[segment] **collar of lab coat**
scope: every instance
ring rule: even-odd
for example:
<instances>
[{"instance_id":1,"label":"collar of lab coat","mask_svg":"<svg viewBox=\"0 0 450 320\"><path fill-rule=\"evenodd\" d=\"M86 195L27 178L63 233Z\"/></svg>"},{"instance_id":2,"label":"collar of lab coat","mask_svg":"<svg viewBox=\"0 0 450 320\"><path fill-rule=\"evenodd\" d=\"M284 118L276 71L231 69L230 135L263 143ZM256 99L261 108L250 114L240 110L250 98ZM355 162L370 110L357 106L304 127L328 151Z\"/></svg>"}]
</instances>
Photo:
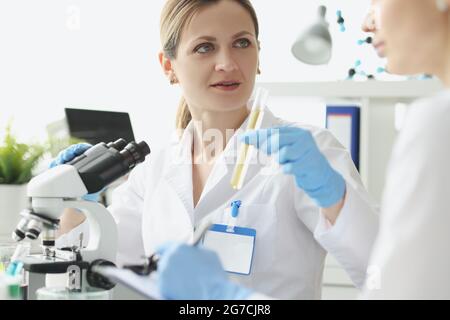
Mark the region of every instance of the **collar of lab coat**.
<instances>
[{"instance_id":1,"label":"collar of lab coat","mask_svg":"<svg viewBox=\"0 0 450 320\"><path fill-rule=\"evenodd\" d=\"M216 209L218 204L223 203L228 203L233 197L236 192L230 185L231 175L233 171L240 146L239 135L245 132L249 118L247 118L231 138L221 155L217 159L215 165L211 171L198 203L194 211L193 198L192 161L192 149L194 129L194 125L192 120L188 125L182 134L180 139L178 134L172 140L170 151L171 153L171 158L164 176L166 180L173 188L184 205L192 220L194 227L205 216ZM246 181L248 181L257 174L263 165L269 163L269 158L263 154L259 153L258 158L259 162L255 165L251 165L248 170L246 177ZM266 107L261 128L268 128L277 124L277 118ZM210 194L214 194L214 201L208 201Z\"/></svg>"}]
</instances>

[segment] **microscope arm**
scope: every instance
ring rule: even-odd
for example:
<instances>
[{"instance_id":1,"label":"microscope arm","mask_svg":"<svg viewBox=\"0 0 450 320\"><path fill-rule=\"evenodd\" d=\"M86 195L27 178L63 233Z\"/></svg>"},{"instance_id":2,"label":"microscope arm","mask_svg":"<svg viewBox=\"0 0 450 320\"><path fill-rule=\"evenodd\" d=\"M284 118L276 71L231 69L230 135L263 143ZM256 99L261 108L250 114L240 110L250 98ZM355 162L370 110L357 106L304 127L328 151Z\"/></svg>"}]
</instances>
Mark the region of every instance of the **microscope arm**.
<instances>
[{"instance_id":1,"label":"microscope arm","mask_svg":"<svg viewBox=\"0 0 450 320\"><path fill-rule=\"evenodd\" d=\"M72 200L64 200L63 204L65 208L73 208L81 210L86 216L89 227L89 241L87 246L85 249L81 249L81 255L83 260L91 262L99 257L115 263L116 258L118 233L117 230L117 224L109 211L102 205L96 202Z\"/></svg>"}]
</instances>

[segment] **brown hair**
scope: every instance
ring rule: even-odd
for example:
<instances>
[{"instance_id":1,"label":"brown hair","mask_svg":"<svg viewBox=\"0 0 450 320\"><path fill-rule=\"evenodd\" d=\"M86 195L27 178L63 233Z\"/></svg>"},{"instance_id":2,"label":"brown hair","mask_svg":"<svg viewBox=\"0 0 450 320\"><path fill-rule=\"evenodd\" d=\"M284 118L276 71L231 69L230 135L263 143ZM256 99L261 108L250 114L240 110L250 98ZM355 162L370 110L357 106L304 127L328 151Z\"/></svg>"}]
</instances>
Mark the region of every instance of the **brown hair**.
<instances>
[{"instance_id":1,"label":"brown hair","mask_svg":"<svg viewBox=\"0 0 450 320\"><path fill-rule=\"evenodd\" d=\"M181 34L184 27L200 9L206 6L218 3L223 0L167 0L162 12L160 22L160 37L162 44L164 55L170 59L175 59L177 55L177 50L180 42ZM192 118L185 99L181 98L176 118L176 129L185 129ZM251 0L232 0L239 4L248 11L251 16L255 26L256 38L258 38L259 32L259 25L256 13L250 1Z\"/></svg>"}]
</instances>

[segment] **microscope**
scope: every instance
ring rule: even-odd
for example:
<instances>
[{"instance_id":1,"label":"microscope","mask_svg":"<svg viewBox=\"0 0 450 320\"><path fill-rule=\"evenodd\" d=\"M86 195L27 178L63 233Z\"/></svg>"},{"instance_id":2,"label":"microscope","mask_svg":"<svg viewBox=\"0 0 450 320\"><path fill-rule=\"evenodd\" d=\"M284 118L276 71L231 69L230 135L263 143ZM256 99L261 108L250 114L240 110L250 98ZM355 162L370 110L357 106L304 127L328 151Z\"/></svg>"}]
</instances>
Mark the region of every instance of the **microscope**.
<instances>
[{"instance_id":1,"label":"microscope","mask_svg":"<svg viewBox=\"0 0 450 320\"><path fill-rule=\"evenodd\" d=\"M25 237L34 240L41 236L42 254L30 254L22 261L28 280L28 285L25 289L24 296L28 299L36 299L36 290L45 286L46 274L60 274L67 273L68 279L66 290L73 292L82 292L91 288L106 290L112 289L115 284L92 270L94 266L113 266L116 258L118 236L116 223L110 212L100 203L82 200L82 196L100 191L109 184L128 173L150 153L150 149L144 141L127 143L123 138L114 142L97 144L86 151L68 163L54 167L33 178L28 185L27 194L31 199L31 207L21 212L22 217L12 235L14 241L22 241ZM66 248L55 248L55 237L56 231L59 227L59 219L65 208L72 208L82 211L86 216L89 226L89 242L85 248L82 243L82 235L78 246Z\"/></svg>"}]
</instances>

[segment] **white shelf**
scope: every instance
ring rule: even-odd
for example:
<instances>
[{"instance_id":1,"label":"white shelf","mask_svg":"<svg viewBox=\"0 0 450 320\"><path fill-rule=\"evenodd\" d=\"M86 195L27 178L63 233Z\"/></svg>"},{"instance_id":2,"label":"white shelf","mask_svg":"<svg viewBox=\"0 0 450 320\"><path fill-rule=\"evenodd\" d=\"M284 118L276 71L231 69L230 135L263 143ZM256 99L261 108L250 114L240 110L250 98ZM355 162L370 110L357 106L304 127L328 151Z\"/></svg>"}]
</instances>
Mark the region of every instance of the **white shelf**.
<instances>
[{"instance_id":1,"label":"white shelf","mask_svg":"<svg viewBox=\"0 0 450 320\"><path fill-rule=\"evenodd\" d=\"M269 90L271 95L276 96L303 96L307 97L318 96L328 98L418 98L432 94L442 89L442 84L437 80L432 79L428 80L387 81L370 80L361 82L349 80L330 82L262 82L257 84Z\"/></svg>"}]
</instances>

